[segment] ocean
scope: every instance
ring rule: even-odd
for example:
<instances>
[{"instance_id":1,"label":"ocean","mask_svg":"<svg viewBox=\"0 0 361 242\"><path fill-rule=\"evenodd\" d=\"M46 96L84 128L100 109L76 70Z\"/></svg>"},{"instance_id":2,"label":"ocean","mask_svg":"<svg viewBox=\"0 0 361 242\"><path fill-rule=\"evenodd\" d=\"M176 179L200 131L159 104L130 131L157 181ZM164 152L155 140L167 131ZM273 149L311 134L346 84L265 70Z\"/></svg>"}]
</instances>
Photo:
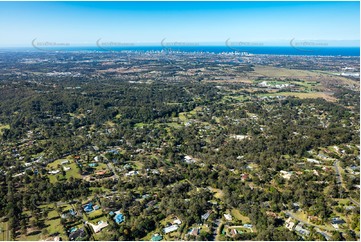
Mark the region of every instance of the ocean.
<instances>
[{"instance_id":1,"label":"ocean","mask_svg":"<svg viewBox=\"0 0 361 242\"><path fill-rule=\"evenodd\" d=\"M109 47L104 46L98 47L90 46L88 47L58 47L24 48L2 48L1 51L50 51L97 51L101 52L114 51L138 51L142 52L149 51L171 51L194 52L207 52L218 53L245 52L250 54L277 55L296 55L319 56L360 56L360 47L303 47L281 46L259 46L251 47L253 46L238 47L216 46L173 46L169 47L155 46L138 46L116 47L113 46Z\"/></svg>"}]
</instances>

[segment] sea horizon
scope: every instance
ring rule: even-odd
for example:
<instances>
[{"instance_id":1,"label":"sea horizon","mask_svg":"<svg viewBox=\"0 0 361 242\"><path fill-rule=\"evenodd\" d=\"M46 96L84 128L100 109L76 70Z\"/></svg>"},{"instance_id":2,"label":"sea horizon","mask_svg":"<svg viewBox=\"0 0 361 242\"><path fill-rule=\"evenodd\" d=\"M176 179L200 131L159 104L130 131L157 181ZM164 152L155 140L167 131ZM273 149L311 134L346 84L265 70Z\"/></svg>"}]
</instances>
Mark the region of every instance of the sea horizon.
<instances>
[{"instance_id":1,"label":"sea horizon","mask_svg":"<svg viewBox=\"0 0 361 242\"><path fill-rule=\"evenodd\" d=\"M86 45L82 46L45 46L23 47L0 47L0 51L17 51L40 52L77 52L81 51L102 52L119 52L126 51L149 52L153 51L157 52L161 51L174 52L194 52L223 53L233 53L253 55L299 55L306 56L304 55L319 56L360 56L360 47L356 46L312 46L308 47L290 46L217 46L209 45L187 46L169 46L143 45L121 46L97 46Z\"/></svg>"}]
</instances>

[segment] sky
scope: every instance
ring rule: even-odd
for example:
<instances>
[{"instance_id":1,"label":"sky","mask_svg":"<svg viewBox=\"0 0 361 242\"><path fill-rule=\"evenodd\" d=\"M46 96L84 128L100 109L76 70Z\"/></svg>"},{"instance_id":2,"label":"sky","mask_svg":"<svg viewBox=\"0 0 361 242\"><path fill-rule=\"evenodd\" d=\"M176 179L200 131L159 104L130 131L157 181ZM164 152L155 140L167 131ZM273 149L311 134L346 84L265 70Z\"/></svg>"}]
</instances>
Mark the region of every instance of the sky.
<instances>
[{"instance_id":1,"label":"sky","mask_svg":"<svg viewBox=\"0 0 361 242\"><path fill-rule=\"evenodd\" d=\"M31 46L31 43L51 43L61 45L95 45L96 43L125 45L149 43L160 44L161 42L170 45L174 43L190 45L209 43L241 42L257 45L270 45L280 43L288 43L293 39L297 41L309 40L329 42L339 46L358 44L360 32L360 2L0 2L0 46Z\"/></svg>"}]
</instances>

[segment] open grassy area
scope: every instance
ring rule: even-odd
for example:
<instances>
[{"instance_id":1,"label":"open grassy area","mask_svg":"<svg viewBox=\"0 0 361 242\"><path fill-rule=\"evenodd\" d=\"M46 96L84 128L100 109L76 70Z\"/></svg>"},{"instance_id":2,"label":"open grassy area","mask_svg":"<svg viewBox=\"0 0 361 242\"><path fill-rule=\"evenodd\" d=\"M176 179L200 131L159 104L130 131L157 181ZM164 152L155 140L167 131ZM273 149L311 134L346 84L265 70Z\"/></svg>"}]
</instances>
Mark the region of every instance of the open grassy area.
<instances>
[{"instance_id":1,"label":"open grassy area","mask_svg":"<svg viewBox=\"0 0 361 242\"><path fill-rule=\"evenodd\" d=\"M215 198L222 199L224 195L222 190L220 189L218 189L210 187L209 188L214 194L215 192L214 196Z\"/></svg>"},{"instance_id":2,"label":"open grassy area","mask_svg":"<svg viewBox=\"0 0 361 242\"><path fill-rule=\"evenodd\" d=\"M3 133L3 130L6 129L10 129L10 125L8 124L0 124L0 135L4 134Z\"/></svg>"},{"instance_id":3,"label":"open grassy area","mask_svg":"<svg viewBox=\"0 0 361 242\"><path fill-rule=\"evenodd\" d=\"M6 222L0 222L0 240L2 241L6 241L10 240L9 236L8 227L8 223Z\"/></svg>"},{"instance_id":4,"label":"open grassy area","mask_svg":"<svg viewBox=\"0 0 361 242\"><path fill-rule=\"evenodd\" d=\"M34 241L43 240L49 237L54 236L59 236L65 239L67 238L62 225L61 224L61 219L58 213L54 208L52 205L43 205L38 208L40 208L44 210L48 210L48 215L46 219L44 219L45 227L41 229L35 228L28 228L27 235L22 235L17 239L19 240ZM66 211L70 209L72 207L69 204L65 205L61 205L62 211ZM47 231L45 235L43 232L44 228ZM30 218L31 221L34 218Z\"/></svg>"},{"instance_id":5,"label":"open grassy area","mask_svg":"<svg viewBox=\"0 0 361 242\"><path fill-rule=\"evenodd\" d=\"M71 177L81 179L82 177L79 172L79 168L78 168L77 164L68 159L58 159L53 162L48 164L47 167L49 171L54 170L59 170L60 172L56 174L50 174L49 177L51 183L55 183L58 179L57 177L59 177L59 180L63 180L64 179L68 180ZM62 172L63 167L68 167L71 169L66 171L65 176L63 176L61 170ZM63 164L63 165L60 163L66 160L70 161L68 162L70 163Z\"/></svg>"},{"instance_id":6,"label":"open grassy area","mask_svg":"<svg viewBox=\"0 0 361 242\"><path fill-rule=\"evenodd\" d=\"M87 213L87 218L88 216L89 220L96 220L98 221L97 217L103 214L102 210L100 209L93 211L89 213Z\"/></svg>"},{"instance_id":7,"label":"open grassy area","mask_svg":"<svg viewBox=\"0 0 361 242\"><path fill-rule=\"evenodd\" d=\"M334 97L328 94L321 92L312 92L308 93L304 92L276 92L278 93L274 93L260 94L260 96L292 96L297 97L302 99L309 98L322 98L328 101L334 101L338 100Z\"/></svg>"},{"instance_id":8,"label":"open grassy area","mask_svg":"<svg viewBox=\"0 0 361 242\"><path fill-rule=\"evenodd\" d=\"M298 79L309 82L315 82L319 81L322 87L323 86L329 83L337 83L345 85L351 84L354 85L359 86L359 82L355 82L348 78L332 74L326 73L322 71L316 70L303 70L283 68L259 65L254 67L254 71L247 73L249 80L253 80L259 77L276 78L287 78Z\"/></svg>"},{"instance_id":9,"label":"open grassy area","mask_svg":"<svg viewBox=\"0 0 361 242\"><path fill-rule=\"evenodd\" d=\"M232 209L231 211L231 215L235 218L242 221L243 225L245 223L249 223L251 222L249 218L249 217L242 215L238 209Z\"/></svg>"}]
</instances>

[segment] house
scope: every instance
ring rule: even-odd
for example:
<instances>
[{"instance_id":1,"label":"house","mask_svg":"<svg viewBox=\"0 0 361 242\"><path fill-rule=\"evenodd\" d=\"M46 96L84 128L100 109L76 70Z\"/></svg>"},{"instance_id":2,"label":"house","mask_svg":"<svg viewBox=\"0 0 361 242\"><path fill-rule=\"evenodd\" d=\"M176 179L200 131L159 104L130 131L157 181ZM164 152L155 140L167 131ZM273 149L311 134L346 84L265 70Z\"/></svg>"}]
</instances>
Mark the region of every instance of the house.
<instances>
[{"instance_id":1,"label":"house","mask_svg":"<svg viewBox=\"0 0 361 242\"><path fill-rule=\"evenodd\" d=\"M303 236L308 236L310 233L310 231L306 229L303 228L303 226L304 224L300 222L300 224L299 222L295 228L295 231L299 233Z\"/></svg>"},{"instance_id":2,"label":"house","mask_svg":"<svg viewBox=\"0 0 361 242\"><path fill-rule=\"evenodd\" d=\"M125 176L133 176L138 174L138 172L136 171L131 171L127 173L126 172Z\"/></svg>"},{"instance_id":3,"label":"house","mask_svg":"<svg viewBox=\"0 0 361 242\"><path fill-rule=\"evenodd\" d=\"M307 161L311 163L317 164L321 164L321 162L315 159L311 159L307 158Z\"/></svg>"},{"instance_id":4,"label":"house","mask_svg":"<svg viewBox=\"0 0 361 242\"><path fill-rule=\"evenodd\" d=\"M91 202L89 203L84 206L84 210L85 212L89 212L93 211L93 207Z\"/></svg>"},{"instance_id":5,"label":"house","mask_svg":"<svg viewBox=\"0 0 361 242\"><path fill-rule=\"evenodd\" d=\"M67 160L65 160L61 162L61 165L68 164L70 162Z\"/></svg>"},{"instance_id":6,"label":"house","mask_svg":"<svg viewBox=\"0 0 361 242\"><path fill-rule=\"evenodd\" d=\"M293 229L295 225L295 223L290 220L293 218L289 217L285 222L285 227L291 231L293 231Z\"/></svg>"},{"instance_id":7,"label":"house","mask_svg":"<svg viewBox=\"0 0 361 242\"><path fill-rule=\"evenodd\" d=\"M225 219L229 221L232 221L232 216L229 214L224 214Z\"/></svg>"},{"instance_id":8,"label":"house","mask_svg":"<svg viewBox=\"0 0 361 242\"><path fill-rule=\"evenodd\" d=\"M153 201L148 202L146 205L147 208L154 206L157 202L156 200L151 200Z\"/></svg>"},{"instance_id":9,"label":"house","mask_svg":"<svg viewBox=\"0 0 361 242\"><path fill-rule=\"evenodd\" d=\"M339 224L331 224L337 231L339 228Z\"/></svg>"},{"instance_id":10,"label":"house","mask_svg":"<svg viewBox=\"0 0 361 242\"><path fill-rule=\"evenodd\" d=\"M77 212L72 209L70 209L69 212L72 216L76 216L77 214Z\"/></svg>"},{"instance_id":11,"label":"house","mask_svg":"<svg viewBox=\"0 0 361 242\"><path fill-rule=\"evenodd\" d=\"M324 166L322 168L323 171L328 172L332 171L332 168Z\"/></svg>"},{"instance_id":12,"label":"house","mask_svg":"<svg viewBox=\"0 0 361 242\"><path fill-rule=\"evenodd\" d=\"M86 235L86 231L85 233L84 229L79 229L75 230L76 231L70 233L69 235L69 239L72 241L77 240L81 240L82 237L83 239Z\"/></svg>"},{"instance_id":13,"label":"house","mask_svg":"<svg viewBox=\"0 0 361 242\"><path fill-rule=\"evenodd\" d=\"M210 215L212 212L211 210L208 210L207 213L206 213L202 215L201 216L202 221L203 220L207 220Z\"/></svg>"},{"instance_id":14,"label":"house","mask_svg":"<svg viewBox=\"0 0 361 242\"><path fill-rule=\"evenodd\" d=\"M21 172L21 173L16 174L12 176L13 178L25 175L25 172Z\"/></svg>"},{"instance_id":15,"label":"house","mask_svg":"<svg viewBox=\"0 0 361 242\"><path fill-rule=\"evenodd\" d=\"M102 170L95 173L95 174L99 176L101 176L107 173L107 171L106 170Z\"/></svg>"},{"instance_id":16,"label":"house","mask_svg":"<svg viewBox=\"0 0 361 242\"><path fill-rule=\"evenodd\" d=\"M119 211L117 212L116 213L116 214L114 218L115 222L118 224L122 223L124 220L124 218L123 213L122 215Z\"/></svg>"},{"instance_id":17,"label":"house","mask_svg":"<svg viewBox=\"0 0 361 242\"><path fill-rule=\"evenodd\" d=\"M165 227L163 230L163 231L165 234L170 233L177 230L178 229L178 225L170 225L172 226Z\"/></svg>"},{"instance_id":18,"label":"house","mask_svg":"<svg viewBox=\"0 0 361 242\"><path fill-rule=\"evenodd\" d=\"M271 211L266 211L266 215L270 217L277 218L278 217L277 214Z\"/></svg>"},{"instance_id":19,"label":"house","mask_svg":"<svg viewBox=\"0 0 361 242\"><path fill-rule=\"evenodd\" d=\"M186 155L184 158L185 162L188 164L195 163L196 162L195 159L190 156Z\"/></svg>"},{"instance_id":20,"label":"house","mask_svg":"<svg viewBox=\"0 0 361 242\"><path fill-rule=\"evenodd\" d=\"M231 229L230 232L230 236L232 236L232 237L238 234L237 230L235 229Z\"/></svg>"},{"instance_id":21,"label":"house","mask_svg":"<svg viewBox=\"0 0 361 242\"><path fill-rule=\"evenodd\" d=\"M347 211L352 210L356 208L355 206L345 206L345 208Z\"/></svg>"},{"instance_id":22,"label":"house","mask_svg":"<svg viewBox=\"0 0 361 242\"><path fill-rule=\"evenodd\" d=\"M299 210L300 209L300 205L297 203L293 203L292 206L295 211Z\"/></svg>"},{"instance_id":23,"label":"house","mask_svg":"<svg viewBox=\"0 0 361 242\"><path fill-rule=\"evenodd\" d=\"M244 224L243 227L248 229L252 229L253 225L251 224Z\"/></svg>"},{"instance_id":24,"label":"house","mask_svg":"<svg viewBox=\"0 0 361 242\"><path fill-rule=\"evenodd\" d=\"M99 221L97 225L91 224L93 223L88 223L93 229L95 233L98 233L99 232L104 228L108 226L108 223L107 222Z\"/></svg>"},{"instance_id":25,"label":"house","mask_svg":"<svg viewBox=\"0 0 361 242\"><path fill-rule=\"evenodd\" d=\"M180 221L177 217L173 222L173 224L177 224L180 225L182 223L181 220Z\"/></svg>"},{"instance_id":26,"label":"house","mask_svg":"<svg viewBox=\"0 0 361 242\"><path fill-rule=\"evenodd\" d=\"M241 180L244 181L248 180L249 176L249 174L241 174Z\"/></svg>"},{"instance_id":27,"label":"house","mask_svg":"<svg viewBox=\"0 0 361 242\"><path fill-rule=\"evenodd\" d=\"M343 224L346 222L344 220L337 217L333 217L335 218L331 218L331 224Z\"/></svg>"},{"instance_id":28,"label":"house","mask_svg":"<svg viewBox=\"0 0 361 242\"><path fill-rule=\"evenodd\" d=\"M307 218L309 222L316 222L320 219L316 216L308 216Z\"/></svg>"},{"instance_id":29,"label":"house","mask_svg":"<svg viewBox=\"0 0 361 242\"><path fill-rule=\"evenodd\" d=\"M317 155L319 157L323 159L329 159L329 157L324 154L321 153Z\"/></svg>"},{"instance_id":30,"label":"house","mask_svg":"<svg viewBox=\"0 0 361 242\"><path fill-rule=\"evenodd\" d=\"M64 167L66 166L63 167L64 171L67 171L71 169L70 167Z\"/></svg>"},{"instance_id":31,"label":"house","mask_svg":"<svg viewBox=\"0 0 361 242\"><path fill-rule=\"evenodd\" d=\"M47 173L52 174L56 174L60 172L59 170L52 170L54 171L50 171Z\"/></svg>"},{"instance_id":32,"label":"house","mask_svg":"<svg viewBox=\"0 0 361 242\"><path fill-rule=\"evenodd\" d=\"M151 239L151 241L160 241L164 238L162 236L158 234L154 234Z\"/></svg>"},{"instance_id":33,"label":"house","mask_svg":"<svg viewBox=\"0 0 361 242\"><path fill-rule=\"evenodd\" d=\"M188 234L193 236L197 236L199 233L199 228L192 228Z\"/></svg>"},{"instance_id":34,"label":"house","mask_svg":"<svg viewBox=\"0 0 361 242\"><path fill-rule=\"evenodd\" d=\"M356 171L360 170L360 167L355 165L351 165L350 168L351 170Z\"/></svg>"},{"instance_id":35,"label":"house","mask_svg":"<svg viewBox=\"0 0 361 242\"><path fill-rule=\"evenodd\" d=\"M292 172L286 171L281 170L280 172L282 177L285 179L289 180L291 178L292 174Z\"/></svg>"}]
</instances>

